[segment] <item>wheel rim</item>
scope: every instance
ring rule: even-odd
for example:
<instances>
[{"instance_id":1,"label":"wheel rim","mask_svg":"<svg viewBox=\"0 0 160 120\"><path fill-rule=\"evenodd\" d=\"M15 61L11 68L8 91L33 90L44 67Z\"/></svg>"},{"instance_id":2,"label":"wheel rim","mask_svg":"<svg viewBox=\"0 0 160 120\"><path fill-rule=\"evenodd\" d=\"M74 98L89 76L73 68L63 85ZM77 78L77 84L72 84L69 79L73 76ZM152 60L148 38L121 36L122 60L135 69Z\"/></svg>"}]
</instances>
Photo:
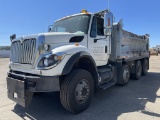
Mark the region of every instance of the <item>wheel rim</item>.
<instances>
[{"instance_id":1,"label":"wheel rim","mask_svg":"<svg viewBox=\"0 0 160 120\"><path fill-rule=\"evenodd\" d=\"M125 82L129 82L128 81L130 77L129 69L127 68L125 68L123 74L123 78Z\"/></svg>"},{"instance_id":2,"label":"wheel rim","mask_svg":"<svg viewBox=\"0 0 160 120\"><path fill-rule=\"evenodd\" d=\"M81 80L78 82L78 83L76 87L75 95L77 102L81 104L85 102L87 99L89 95L90 90L89 87L88 81L85 79Z\"/></svg>"}]
</instances>

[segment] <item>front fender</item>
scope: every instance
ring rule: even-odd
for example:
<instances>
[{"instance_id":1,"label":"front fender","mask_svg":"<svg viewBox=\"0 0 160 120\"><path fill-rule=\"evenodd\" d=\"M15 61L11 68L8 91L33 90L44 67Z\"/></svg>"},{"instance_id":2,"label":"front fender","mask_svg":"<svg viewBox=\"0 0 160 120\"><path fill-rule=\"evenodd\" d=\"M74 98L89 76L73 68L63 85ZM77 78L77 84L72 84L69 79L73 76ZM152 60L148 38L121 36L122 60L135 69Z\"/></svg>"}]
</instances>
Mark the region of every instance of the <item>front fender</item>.
<instances>
[{"instance_id":1,"label":"front fender","mask_svg":"<svg viewBox=\"0 0 160 120\"><path fill-rule=\"evenodd\" d=\"M76 62L82 58L84 58L84 57L88 59L92 62L92 65L93 63L95 67L96 65L96 64L94 60L90 54L86 52L82 51L80 52L79 52L71 56L69 60L67 62L63 69L62 74L63 75L68 74L72 69Z\"/></svg>"},{"instance_id":2,"label":"front fender","mask_svg":"<svg viewBox=\"0 0 160 120\"><path fill-rule=\"evenodd\" d=\"M52 50L52 54L59 52L64 52L68 55L71 55L70 59L66 62L66 64L63 69L62 74L63 75L68 74L71 70L73 67L73 66L80 58L85 57L89 58L93 63L96 67L96 64L93 58L93 56L91 52L84 46L80 45L79 46L73 45L64 45L66 46L61 46L56 48Z\"/></svg>"}]
</instances>

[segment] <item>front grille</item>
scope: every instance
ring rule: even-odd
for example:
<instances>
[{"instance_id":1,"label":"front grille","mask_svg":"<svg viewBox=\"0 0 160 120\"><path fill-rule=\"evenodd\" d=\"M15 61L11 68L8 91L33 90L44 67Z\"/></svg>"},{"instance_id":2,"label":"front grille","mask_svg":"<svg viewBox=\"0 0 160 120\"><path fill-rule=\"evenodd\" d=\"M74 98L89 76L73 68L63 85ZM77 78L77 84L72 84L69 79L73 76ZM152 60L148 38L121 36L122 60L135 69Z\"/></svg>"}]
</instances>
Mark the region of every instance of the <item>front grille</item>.
<instances>
[{"instance_id":1,"label":"front grille","mask_svg":"<svg viewBox=\"0 0 160 120\"><path fill-rule=\"evenodd\" d=\"M32 64L32 63L34 59L36 47L36 39L34 38L30 39L25 39L22 44L20 41L16 41L12 43L11 48L11 60L13 63L28 64Z\"/></svg>"}]
</instances>

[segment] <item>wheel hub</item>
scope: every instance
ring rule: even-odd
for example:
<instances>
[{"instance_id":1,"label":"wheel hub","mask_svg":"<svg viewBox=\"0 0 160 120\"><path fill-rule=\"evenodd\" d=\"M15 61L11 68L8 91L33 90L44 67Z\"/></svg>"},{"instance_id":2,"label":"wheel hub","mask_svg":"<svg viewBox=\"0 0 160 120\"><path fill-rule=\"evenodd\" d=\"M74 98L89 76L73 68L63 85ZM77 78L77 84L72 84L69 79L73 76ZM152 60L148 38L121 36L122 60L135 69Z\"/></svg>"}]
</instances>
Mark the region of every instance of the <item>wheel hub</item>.
<instances>
[{"instance_id":1,"label":"wheel hub","mask_svg":"<svg viewBox=\"0 0 160 120\"><path fill-rule=\"evenodd\" d=\"M75 94L76 100L80 103L81 103L85 102L89 95L89 88L87 80L84 79L82 80L77 84Z\"/></svg>"}]
</instances>

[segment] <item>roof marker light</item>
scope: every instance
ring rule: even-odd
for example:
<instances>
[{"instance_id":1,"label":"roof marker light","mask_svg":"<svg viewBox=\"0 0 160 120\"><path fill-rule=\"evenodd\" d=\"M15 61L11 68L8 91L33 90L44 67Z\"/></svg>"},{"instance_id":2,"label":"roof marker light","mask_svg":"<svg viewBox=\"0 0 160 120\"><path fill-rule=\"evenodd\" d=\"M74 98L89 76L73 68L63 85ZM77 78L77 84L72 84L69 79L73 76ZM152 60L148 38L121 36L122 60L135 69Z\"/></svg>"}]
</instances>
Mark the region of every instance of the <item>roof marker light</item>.
<instances>
[{"instance_id":1,"label":"roof marker light","mask_svg":"<svg viewBox=\"0 0 160 120\"><path fill-rule=\"evenodd\" d=\"M88 11L84 9L80 12L83 13L88 14Z\"/></svg>"}]
</instances>

